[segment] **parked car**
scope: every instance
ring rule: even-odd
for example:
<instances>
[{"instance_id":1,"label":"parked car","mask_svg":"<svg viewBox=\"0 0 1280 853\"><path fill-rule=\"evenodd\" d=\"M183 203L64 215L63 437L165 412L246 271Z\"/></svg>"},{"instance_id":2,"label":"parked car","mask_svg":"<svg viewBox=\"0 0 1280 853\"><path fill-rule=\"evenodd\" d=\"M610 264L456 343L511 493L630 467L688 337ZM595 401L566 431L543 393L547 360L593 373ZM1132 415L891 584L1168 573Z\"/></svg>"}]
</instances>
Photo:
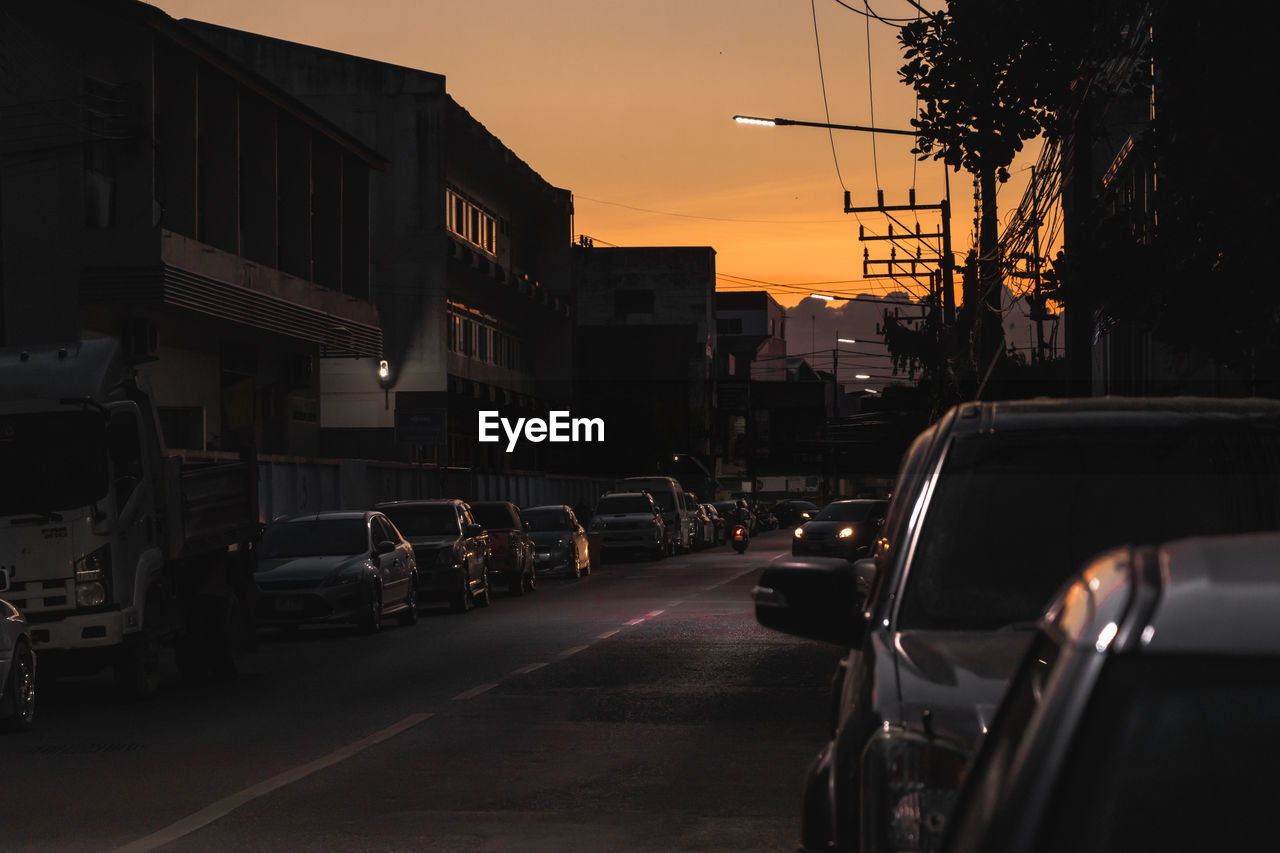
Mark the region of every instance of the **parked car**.
<instances>
[{"instance_id":1,"label":"parked car","mask_svg":"<svg viewBox=\"0 0 1280 853\"><path fill-rule=\"evenodd\" d=\"M446 600L454 612L466 612L474 606L488 606L490 599L489 569L490 551L489 539L482 526L477 523L466 503L455 499L425 499L378 503L375 508L385 513L412 544L418 561L418 592L420 600Z\"/></svg>"},{"instance_id":2,"label":"parked car","mask_svg":"<svg viewBox=\"0 0 1280 853\"><path fill-rule=\"evenodd\" d=\"M470 504L473 517L487 531L490 551L489 568L491 582L507 583L509 594L519 596L535 589L536 583L533 541L525 529L522 517L518 508L510 502L500 501L496 502L479 502Z\"/></svg>"},{"instance_id":3,"label":"parked car","mask_svg":"<svg viewBox=\"0 0 1280 853\"><path fill-rule=\"evenodd\" d=\"M410 545L380 511L331 511L292 516L274 521L264 529L258 549L258 569L254 576L257 587L257 624L293 628L306 624L354 622L368 633L379 631L385 615L397 615L403 625L417 623L415 555Z\"/></svg>"},{"instance_id":4,"label":"parked car","mask_svg":"<svg viewBox=\"0 0 1280 853\"><path fill-rule=\"evenodd\" d=\"M522 513L526 527L534 543L536 572L541 575L561 573L577 578L591 573L587 534L572 509L565 505L549 505L524 509Z\"/></svg>"},{"instance_id":5,"label":"parked car","mask_svg":"<svg viewBox=\"0 0 1280 853\"><path fill-rule=\"evenodd\" d=\"M658 561L667 553L664 516L649 492L611 492L601 497L594 508L591 532L599 537L600 559L614 557L621 552L638 552Z\"/></svg>"},{"instance_id":6,"label":"parked car","mask_svg":"<svg viewBox=\"0 0 1280 853\"><path fill-rule=\"evenodd\" d=\"M779 501L773 508L773 513L777 519L780 527L792 529L799 526L812 518L820 509L812 502L805 500L791 499Z\"/></svg>"},{"instance_id":7,"label":"parked car","mask_svg":"<svg viewBox=\"0 0 1280 853\"><path fill-rule=\"evenodd\" d=\"M1262 850L1275 848L1274 805L1280 796L1280 778L1273 766L1280 749L1280 585L1280 533L1186 539L1159 547L1121 548L1095 560L1049 607L994 719L959 798L941 848L949 853L1012 853L1018 851L1113 853L1135 850Z\"/></svg>"},{"instance_id":8,"label":"parked car","mask_svg":"<svg viewBox=\"0 0 1280 853\"><path fill-rule=\"evenodd\" d=\"M889 501L859 499L834 501L815 513L812 518L794 529L791 552L795 555L812 555L842 557L852 560L858 557L867 556L883 522Z\"/></svg>"},{"instance_id":9,"label":"parked car","mask_svg":"<svg viewBox=\"0 0 1280 853\"><path fill-rule=\"evenodd\" d=\"M13 730L24 730L33 726L36 710L36 660L26 620L18 610L7 601L0 599L0 726ZM7 569L0 569L0 593L8 587Z\"/></svg>"},{"instance_id":10,"label":"parked car","mask_svg":"<svg viewBox=\"0 0 1280 853\"><path fill-rule=\"evenodd\" d=\"M723 544L727 541L728 529L728 522L719 512L714 504L710 503L705 503L700 505L712 524L713 530L713 534L712 545L718 545Z\"/></svg>"},{"instance_id":11,"label":"parked car","mask_svg":"<svg viewBox=\"0 0 1280 853\"><path fill-rule=\"evenodd\" d=\"M856 561L793 557L773 563L762 575L755 593L757 620L768 627L853 647L836 672L831 738L811 767L805 785L801 840L806 850L935 850L959 775L939 775L926 797L907 778L916 766L963 767L1029 641L1030 631L1048 599L1091 555L1128 541L1164 541L1178 536L1280 529L1280 401L1098 398L963 404L916 438L906 455L872 559Z\"/></svg>"}]
</instances>

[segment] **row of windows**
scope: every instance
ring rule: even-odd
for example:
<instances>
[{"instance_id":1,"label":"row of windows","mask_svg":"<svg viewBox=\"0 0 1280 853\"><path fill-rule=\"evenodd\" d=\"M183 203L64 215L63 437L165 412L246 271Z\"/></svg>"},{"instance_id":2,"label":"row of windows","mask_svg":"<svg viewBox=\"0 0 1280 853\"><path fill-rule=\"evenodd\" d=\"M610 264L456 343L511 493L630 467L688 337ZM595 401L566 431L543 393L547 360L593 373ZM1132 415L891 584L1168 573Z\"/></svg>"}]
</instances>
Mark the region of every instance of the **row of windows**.
<instances>
[{"instance_id":1,"label":"row of windows","mask_svg":"<svg viewBox=\"0 0 1280 853\"><path fill-rule=\"evenodd\" d=\"M497 222L493 216L452 189L446 189L446 227L452 233L462 238L490 255L496 255L496 244Z\"/></svg>"},{"instance_id":2,"label":"row of windows","mask_svg":"<svg viewBox=\"0 0 1280 853\"><path fill-rule=\"evenodd\" d=\"M447 324L447 343L449 351L486 363L513 369L520 369L522 364L522 348L518 339L485 321L449 310Z\"/></svg>"}]
</instances>

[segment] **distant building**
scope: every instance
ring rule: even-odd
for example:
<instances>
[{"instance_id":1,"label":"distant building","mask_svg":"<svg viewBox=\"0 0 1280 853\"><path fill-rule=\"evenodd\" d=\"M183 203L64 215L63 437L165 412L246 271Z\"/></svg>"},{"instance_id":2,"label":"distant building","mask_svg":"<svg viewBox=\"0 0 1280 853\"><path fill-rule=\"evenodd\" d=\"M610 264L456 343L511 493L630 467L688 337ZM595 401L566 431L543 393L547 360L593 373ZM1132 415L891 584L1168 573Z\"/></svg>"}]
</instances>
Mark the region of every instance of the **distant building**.
<instances>
[{"instance_id":1,"label":"distant building","mask_svg":"<svg viewBox=\"0 0 1280 853\"><path fill-rule=\"evenodd\" d=\"M570 394L572 327L570 261L572 199L569 191L551 186L448 95L444 76L193 21L183 24L293 94L352 135L385 153L390 165L370 181L372 297L383 319L384 349L390 374L381 387L369 382L371 366L349 358L325 359L321 364L323 448L331 454L403 459L420 452L427 461L486 469L539 468L563 454L562 446L523 442L514 453L477 440L478 411L494 410L509 418L539 416L567 407Z\"/></svg>"},{"instance_id":2,"label":"distant building","mask_svg":"<svg viewBox=\"0 0 1280 853\"><path fill-rule=\"evenodd\" d=\"M619 473L668 472L676 454L689 454L709 470L711 447L711 383L716 344L714 313L715 251L709 247L656 247L626 248L575 246L573 252L574 286L577 306L575 406L585 414L604 417L607 427L606 444L579 455L584 463Z\"/></svg>"},{"instance_id":3,"label":"distant building","mask_svg":"<svg viewBox=\"0 0 1280 853\"><path fill-rule=\"evenodd\" d=\"M786 374L787 345L786 340L786 311L767 291L716 293L715 308L718 355L721 364L720 375L738 378L784 379Z\"/></svg>"},{"instance_id":4,"label":"distant building","mask_svg":"<svg viewBox=\"0 0 1280 853\"><path fill-rule=\"evenodd\" d=\"M6 345L74 340L83 336L120 335L151 380L167 442L176 448L236 450L249 444L266 453L315 454L322 413L316 374L320 357L337 353L368 368L360 380L374 390L383 341L379 315L370 298L368 185L386 162L380 154L274 85L218 51L154 7L130 0L5 3L0 30L0 328Z\"/></svg>"}]
</instances>

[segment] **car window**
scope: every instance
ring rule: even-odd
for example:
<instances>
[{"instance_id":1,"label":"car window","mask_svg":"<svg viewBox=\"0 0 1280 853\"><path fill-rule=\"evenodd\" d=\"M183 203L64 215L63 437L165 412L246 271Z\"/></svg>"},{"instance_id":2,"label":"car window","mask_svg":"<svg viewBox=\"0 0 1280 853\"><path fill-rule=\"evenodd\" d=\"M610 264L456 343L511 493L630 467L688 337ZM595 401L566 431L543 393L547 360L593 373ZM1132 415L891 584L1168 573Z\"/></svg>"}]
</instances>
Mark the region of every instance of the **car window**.
<instances>
[{"instance_id":1,"label":"car window","mask_svg":"<svg viewBox=\"0 0 1280 853\"><path fill-rule=\"evenodd\" d=\"M1029 721L1047 698L1046 681L1059 657L1061 646L1044 632L1038 632L1027 654L1010 685L968 775L968 780L954 809L948 833L957 849L978 850L984 825L997 817L1001 786L1006 778L1021 744Z\"/></svg>"},{"instance_id":2,"label":"car window","mask_svg":"<svg viewBox=\"0 0 1280 853\"><path fill-rule=\"evenodd\" d=\"M393 530L387 521L380 517L374 516L371 522L373 526L373 538L375 542L389 541L398 542L399 537L394 534Z\"/></svg>"},{"instance_id":3,"label":"car window","mask_svg":"<svg viewBox=\"0 0 1280 853\"><path fill-rule=\"evenodd\" d=\"M404 535L410 537L441 536L454 536L459 535L458 514L451 504L420 504L418 505L388 506L380 509Z\"/></svg>"},{"instance_id":4,"label":"car window","mask_svg":"<svg viewBox=\"0 0 1280 853\"><path fill-rule=\"evenodd\" d=\"M595 514L652 514L654 510L652 502L646 497L642 495L635 495L631 496L608 496L601 498L596 508Z\"/></svg>"},{"instance_id":5,"label":"car window","mask_svg":"<svg viewBox=\"0 0 1280 853\"><path fill-rule=\"evenodd\" d=\"M519 528L519 522L509 505L501 504L471 506L472 517L486 529L498 529Z\"/></svg>"},{"instance_id":6,"label":"car window","mask_svg":"<svg viewBox=\"0 0 1280 853\"><path fill-rule=\"evenodd\" d=\"M524 513L524 519L531 532L540 532L568 530L568 518L564 510L556 509L544 509L542 510L529 510Z\"/></svg>"},{"instance_id":7,"label":"car window","mask_svg":"<svg viewBox=\"0 0 1280 853\"><path fill-rule=\"evenodd\" d=\"M906 579L898 629L989 630L1013 623L1034 621L1057 588L1089 558L1105 549L1133 542L1165 541L1188 536L1258 531L1280 527L1280 474L1257 451L1257 436L1238 429L1109 429L1062 432L971 434L955 439L930 501Z\"/></svg>"},{"instance_id":8,"label":"car window","mask_svg":"<svg viewBox=\"0 0 1280 853\"><path fill-rule=\"evenodd\" d=\"M840 502L829 504L810 520L817 521L839 521L862 522L871 518L883 516L885 504L878 502Z\"/></svg>"},{"instance_id":9,"label":"car window","mask_svg":"<svg viewBox=\"0 0 1280 853\"><path fill-rule=\"evenodd\" d=\"M1280 659L1126 655L1113 657L1106 665L1068 749L1034 848L1047 853L1082 851L1109 853L1137 850L1275 850L1273 810L1280 795L1280 775L1273 764L1280 747Z\"/></svg>"},{"instance_id":10,"label":"car window","mask_svg":"<svg viewBox=\"0 0 1280 853\"><path fill-rule=\"evenodd\" d=\"M366 553L370 550L370 538L368 525L363 518L332 518L279 522L266 526L258 551L261 559L316 556L345 556Z\"/></svg>"}]
</instances>

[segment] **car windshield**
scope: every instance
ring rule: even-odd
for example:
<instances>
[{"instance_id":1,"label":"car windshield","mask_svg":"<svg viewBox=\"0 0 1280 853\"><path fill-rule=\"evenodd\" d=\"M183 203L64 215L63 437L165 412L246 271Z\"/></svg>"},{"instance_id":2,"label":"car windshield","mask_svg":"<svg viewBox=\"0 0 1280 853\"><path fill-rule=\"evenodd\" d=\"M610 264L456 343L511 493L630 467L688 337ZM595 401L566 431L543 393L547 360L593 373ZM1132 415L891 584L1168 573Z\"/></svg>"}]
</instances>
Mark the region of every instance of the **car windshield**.
<instances>
[{"instance_id":1,"label":"car windshield","mask_svg":"<svg viewBox=\"0 0 1280 853\"><path fill-rule=\"evenodd\" d=\"M460 532L457 512L452 504L425 504L381 507L380 510L391 519L396 528L406 537L455 536Z\"/></svg>"},{"instance_id":2,"label":"car windshield","mask_svg":"<svg viewBox=\"0 0 1280 853\"><path fill-rule=\"evenodd\" d=\"M1084 850L1106 853L1136 850L1275 850L1273 807L1280 794L1280 779L1272 760L1280 751L1280 659L1132 655L1113 657L1106 665L1069 747L1034 849L1054 853Z\"/></svg>"},{"instance_id":3,"label":"car windshield","mask_svg":"<svg viewBox=\"0 0 1280 853\"><path fill-rule=\"evenodd\" d=\"M360 554L369 551L368 527L363 517L349 518L313 519L272 523L264 530L259 548L259 556L264 559L317 556L343 556Z\"/></svg>"},{"instance_id":4,"label":"car windshield","mask_svg":"<svg viewBox=\"0 0 1280 853\"><path fill-rule=\"evenodd\" d=\"M1132 542L1165 541L1181 537L1267 530L1280 527L1280 435L1274 430L1223 429L1081 429L1061 434L1000 433L962 436L953 443L934 491L907 576L897 629L991 630L1008 624L1034 621L1057 588L1091 556L1108 548Z\"/></svg>"},{"instance_id":5,"label":"car windshield","mask_svg":"<svg viewBox=\"0 0 1280 853\"><path fill-rule=\"evenodd\" d=\"M0 466L7 488L0 490L0 515L17 515L27 513L43 513L80 508L105 498L108 492L108 458L105 420L99 411L75 410L0 416Z\"/></svg>"},{"instance_id":6,"label":"car windshield","mask_svg":"<svg viewBox=\"0 0 1280 853\"><path fill-rule=\"evenodd\" d=\"M876 501L858 501L854 502L837 502L826 505L816 516L809 519L815 521L837 521L862 522L872 517L883 516L887 503Z\"/></svg>"},{"instance_id":7,"label":"car windshield","mask_svg":"<svg viewBox=\"0 0 1280 853\"><path fill-rule=\"evenodd\" d=\"M523 513L525 522L530 532L543 532L568 530L568 513L560 509L540 509L538 510L530 510Z\"/></svg>"},{"instance_id":8,"label":"car windshield","mask_svg":"<svg viewBox=\"0 0 1280 853\"><path fill-rule=\"evenodd\" d=\"M518 529L521 524L510 507L505 504L488 504L486 505L472 505L472 514L476 522L487 530L498 529Z\"/></svg>"},{"instance_id":9,"label":"car windshield","mask_svg":"<svg viewBox=\"0 0 1280 853\"><path fill-rule=\"evenodd\" d=\"M653 509L649 501L646 497L638 495L628 496L607 496L601 499L597 505L595 515L612 514L645 514L652 515Z\"/></svg>"}]
</instances>

